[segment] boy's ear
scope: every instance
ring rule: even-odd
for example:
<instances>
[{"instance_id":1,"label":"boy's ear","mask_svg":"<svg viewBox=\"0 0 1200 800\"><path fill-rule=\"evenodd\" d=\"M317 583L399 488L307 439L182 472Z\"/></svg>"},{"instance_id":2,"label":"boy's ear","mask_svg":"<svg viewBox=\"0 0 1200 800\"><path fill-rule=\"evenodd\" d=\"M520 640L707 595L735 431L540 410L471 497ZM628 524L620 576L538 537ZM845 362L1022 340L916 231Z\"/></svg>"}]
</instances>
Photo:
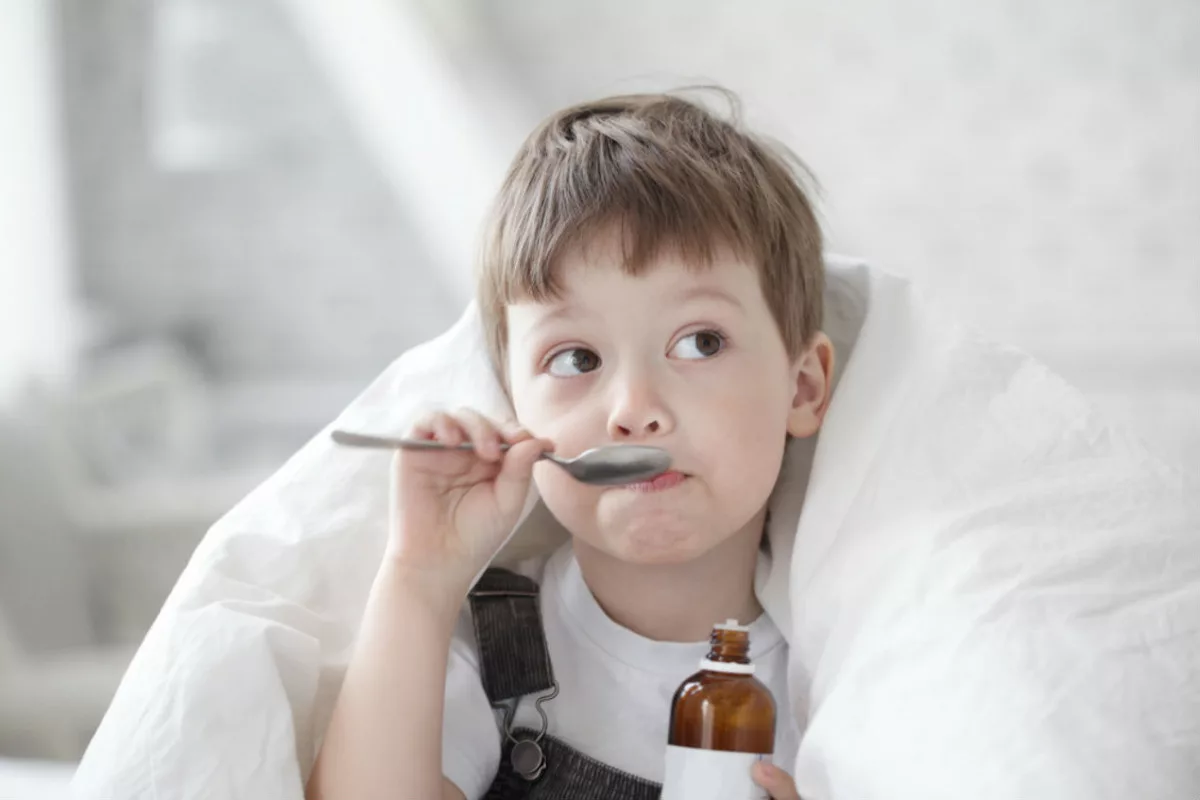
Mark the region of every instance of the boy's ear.
<instances>
[{"instance_id":1,"label":"boy's ear","mask_svg":"<svg viewBox=\"0 0 1200 800\"><path fill-rule=\"evenodd\" d=\"M792 406L788 419L788 434L798 438L811 436L819 430L828 407L832 390L832 380L835 363L835 354L831 340L822 332L818 332L792 366L792 373L795 389Z\"/></svg>"}]
</instances>

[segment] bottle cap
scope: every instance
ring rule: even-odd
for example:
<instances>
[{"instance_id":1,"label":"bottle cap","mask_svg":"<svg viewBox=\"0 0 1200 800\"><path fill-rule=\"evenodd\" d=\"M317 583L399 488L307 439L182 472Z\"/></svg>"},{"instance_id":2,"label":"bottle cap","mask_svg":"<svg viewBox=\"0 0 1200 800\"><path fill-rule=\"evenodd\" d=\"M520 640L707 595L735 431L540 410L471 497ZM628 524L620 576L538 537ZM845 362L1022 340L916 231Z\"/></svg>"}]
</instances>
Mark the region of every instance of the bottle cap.
<instances>
[{"instance_id":1,"label":"bottle cap","mask_svg":"<svg viewBox=\"0 0 1200 800\"><path fill-rule=\"evenodd\" d=\"M728 619L723 623L719 623L713 626L715 630L725 630L743 632L749 632L749 627L740 625L736 619Z\"/></svg>"}]
</instances>

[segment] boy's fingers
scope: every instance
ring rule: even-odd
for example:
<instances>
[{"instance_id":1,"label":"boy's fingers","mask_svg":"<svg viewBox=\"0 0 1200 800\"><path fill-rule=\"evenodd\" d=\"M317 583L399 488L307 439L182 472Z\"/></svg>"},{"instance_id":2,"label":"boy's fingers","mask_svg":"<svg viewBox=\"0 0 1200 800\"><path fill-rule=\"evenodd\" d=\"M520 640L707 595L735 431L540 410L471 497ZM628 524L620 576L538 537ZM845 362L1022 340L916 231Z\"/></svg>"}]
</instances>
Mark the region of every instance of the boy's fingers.
<instances>
[{"instance_id":1,"label":"boy's fingers","mask_svg":"<svg viewBox=\"0 0 1200 800\"><path fill-rule=\"evenodd\" d=\"M512 445L505 455L499 471L494 480L494 490L498 506L503 509L514 511L523 507L528 495L532 474L532 466L545 448L538 440L528 439Z\"/></svg>"},{"instance_id":2,"label":"boy's fingers","mask_svg":"<svg viewBox=\"0 0 1200 800\"><path fill-rule=\"evenodd\" d=\"M464 408L458 411L457 418L475 449L478 456L487 461L497 461L501 458L500 443L500 435L494 424L484 416L473 410Z\"/></svg>"},{"instance_id":3,"label":"boy's fingers","mask_svg":"<svg viewBox=\"0 0 1200 800\"><path fill-rule=\"evenodd\" d=\"M433 416L433 428L434 438L438 441L449 446L455 446L464 442L465 434L462 427L457 420L445 413L439 413Z\"/></svg>"},{"instance_id":4,"label":"boy's fingers","mask_svg":"<svg viewBox=\"0 0 1200 800\"><path fill-rule=\"evenodd\" d=\"M498 491L505 491L508 486L522 492L526 491L532 474L532 467L542 453L550 449L549 444L546 440L529 438L512 445L508 451L496 480Z\"/></svg>"},{"instance_id":5,"label":"boy's fingers","mask_svg":"<svg viewBox=\"0 0 1200 800\"><path fill-rule=\"evenodd\" d=\"M465 434L458 422L443 412L430 412L417 420L408 431L407 437L418 440L435 441L453 448L463 442Z\"/></svg>"},{"instance_id":6,"label":"boy's fingers","mask_svg":"<svg viewBox=\"0 0 1200 800\"><path fill-rule=\"evenodd\" d=\"M415 439L436 439L435 426L435 421L439 412L430 412L424 414L415 421L409 430L408 437Z\"/></svg>"},{"instance_id":7,"label":"boy's fingers","mask_svg":"<svg viewBox=\"0 0 1200 800\"><path fill-rule=\"evenodd\" d=\"M500 426L500 432L505 442L512 444L531 438L532 434L518 422L512 420L504 422Z\"/></svg>"},{"instance_id":8,"label":"boy's fingers","mask_svg":"<svg viewBox=\"0 0 1200 800\"><path fill-rule=\"evenodd\" d=\"M753 774L754 781L769 793L772 800L800 800L794 781L788 773L778 767L765 762L759 762L754 765Z\"/></svg>"}]
</instances>

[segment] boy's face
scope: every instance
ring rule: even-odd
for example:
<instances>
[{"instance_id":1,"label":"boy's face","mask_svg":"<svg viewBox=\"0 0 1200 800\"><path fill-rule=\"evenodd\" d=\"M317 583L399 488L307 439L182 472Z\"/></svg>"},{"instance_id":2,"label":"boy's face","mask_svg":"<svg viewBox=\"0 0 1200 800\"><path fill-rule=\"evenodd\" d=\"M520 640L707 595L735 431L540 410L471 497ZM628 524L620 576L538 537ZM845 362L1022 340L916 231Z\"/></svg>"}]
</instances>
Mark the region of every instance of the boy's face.
<instances>
[{"instance_id":1,"label":"boy's face","mask_svg":"<svg viewBox=\"0 0 1200 800\"><path fill-rule=\"evenodd\" d=\"M550 510L571 533L606 554L631 563L681 563L700 556L751 526L761 525L761 513L778 476L788 432L802 437L816 432L827 401L832 350L822 334L799 359L790 359L762 293L755 268L727 252L716 257L711 268L691 269L676 257L664 256L638 277L624 274L615 242L602 240L568 254L560 265L562 296L549 302L522 302L508 306L508 366L512 398L517 417L533 434L553 440L557 453L569 456L612 442L659 446L672 454L673 470L650 486L593 487L580 484L552 465L540 463L534 473L539 492Z\"/></svg>"}]
</instances>

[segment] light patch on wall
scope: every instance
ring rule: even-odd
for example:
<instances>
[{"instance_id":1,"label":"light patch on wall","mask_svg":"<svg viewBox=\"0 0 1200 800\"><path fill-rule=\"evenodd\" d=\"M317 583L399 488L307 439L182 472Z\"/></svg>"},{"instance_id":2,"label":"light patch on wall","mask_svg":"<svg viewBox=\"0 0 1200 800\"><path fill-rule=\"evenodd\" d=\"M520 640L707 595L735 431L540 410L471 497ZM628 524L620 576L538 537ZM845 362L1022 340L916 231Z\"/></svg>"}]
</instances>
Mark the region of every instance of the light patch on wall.
<instances>
[{"instance_id":1,"label":"light patch on wall","mask_svg":"<svg viewBox=\"0 0 1200 800\"><path fill-rule=\"evenodd\" d=\"M288 102L279 79L271 70L278 61L265 52L282 33L274 5L260 0L154 0L146 71L150 156L153 164L164 171L187 172L229 169L244 165L286 132Z\"/></svg>"}]
</instances>

